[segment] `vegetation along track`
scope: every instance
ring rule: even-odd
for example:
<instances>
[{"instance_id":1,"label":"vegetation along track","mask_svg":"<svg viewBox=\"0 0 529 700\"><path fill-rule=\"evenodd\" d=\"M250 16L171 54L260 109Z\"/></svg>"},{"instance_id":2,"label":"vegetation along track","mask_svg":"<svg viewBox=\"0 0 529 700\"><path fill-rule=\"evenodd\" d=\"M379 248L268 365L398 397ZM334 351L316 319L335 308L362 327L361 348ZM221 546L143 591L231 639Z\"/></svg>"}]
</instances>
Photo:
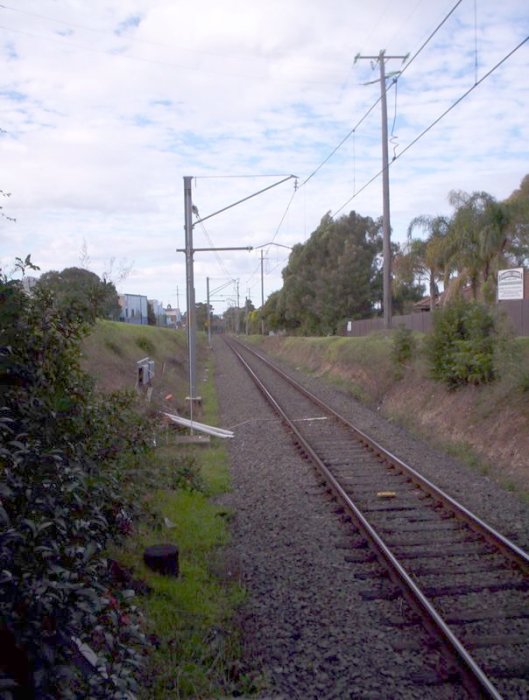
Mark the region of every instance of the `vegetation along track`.
<instances>
[{"instance_id":1,"label":"vegetation along track","mask_svg":"<svg viewBox=\"0 0 529 700\"><path fill-rule=\"evenodd\" d=\"M370 546L430 632L450 659L450 673L457 675L472 697L499 698L529 698L529 555L492 528L349 422L260 354L230 338L228 343L286 425L299 449L312 461L335 496L363 533Z\"/></svg>"}]
</instances>

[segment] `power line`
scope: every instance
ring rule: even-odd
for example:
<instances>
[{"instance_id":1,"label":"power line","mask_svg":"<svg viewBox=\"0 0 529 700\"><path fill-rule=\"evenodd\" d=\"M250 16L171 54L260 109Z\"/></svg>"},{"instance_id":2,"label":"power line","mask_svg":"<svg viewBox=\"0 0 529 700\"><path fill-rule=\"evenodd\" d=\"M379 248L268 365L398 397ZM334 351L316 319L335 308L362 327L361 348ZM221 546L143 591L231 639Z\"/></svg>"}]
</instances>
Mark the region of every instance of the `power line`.
<instances>
[{"instance_id":1,"label":"power line","mask_svg":"<svg viewBox=\"0 0 529 700\"><path fill-rule=\"evenodd\" d=\"M356 131L369 115L378 105L382 99L380 96L376 101L367 111L356 124L345 136L331 152L305 180L301 184L301 186L305 185L310 179L316 175L319 171L336 153ZM431 33L399 73L399 77L404 73L415 60L442 27L463 1L464 0L458 0L452 8ZM398 79L395 77L388 87L386 93Z\"/></svg>"},{"instance_id":2,"label":"power line","mask_svg":"<svg viewBox=\"0 0 529 700\"><path fill-rule=\"evenodd\" d=\"M526 36L522 41L487 72L446 110L413 140L398 154L394 160L398 159L437 124L445 116L454 109L457 105L477 88L481 83L491 75L518 50L526 43L529 41L529 36Z\"/></svg>"},{"instance_id":3,"label":"power line","mask_svg":"<svg viewBox=\"0 0 529 700\"><path fill-rule=\"evenodd\" d=\"M368 110L361 118L357 123L346 135L340 142L322 162L318 166L301 184L303 187L312 177L316 175L319 171L332 157L355 132L356 130L379 103L382 98L378 98L378 99Z\"/></svg>"},{"instance_id":4,"label":"power line","mask_svg":"<svg viewBox=\"0 0 529 700\"><path fill-rule=\"evenodd\" d=\"M294 189L281 219L271 240L272 243L277 236L282 225L286 217L293 200L298 190L297 179L295 179Z\"/></svg>"},{"instance_id":5,"label":"power line","mask_svg":"<svg viewBox=\"0 0 529 700\"><path fill-rule=\"evenodd\" d=\"M393 158L393 162L401 157L449 113L490 76L504 63L525 44L529 41L529 36L527 36L514 48L507 54L486 73L448 108L427 127L398 154ZM341 211L355 198L383 173L385 169L381 169L333 213L333 217Z\"/></svg>"},{"instance_id":6,"label":"power line","mask_svg":"<svg viewBox=\"0 0 529 700\"><path fill-rule=\"evenodd\" d=\"M442 27L455 11L464 0L458 0L452 8L431 33L411 58L406 64L400 72L400 77L413 63L419 55Z\"/></svg>"},{"instance_id":7,"label":"power line","mask_svg":"<svg viewBox=\"0 0 529 700\"><path fill-rule=\"evenodd\" d=\"M205 226L202 222L199 222L202 229L209 243L211 248L212 248L218 264L220 268L226 277L233 278L233 275L230 274L225 266L223 261L219 254L216 250L211 238Z\"/></svg>"},{"instance_id":8,"label":"power line","mask_svg":"<svg viewBox=\"0 0 529 700\"><path fill-rule=\"evenodd\" d=\"M193 180L210 179L227 179L231 178L242 179L273 178L281 177L281 178L289 176L288 174L282 173L275 174L258 174L228 175L211 175L195 176Z\"/></svg>"}]
</instances>

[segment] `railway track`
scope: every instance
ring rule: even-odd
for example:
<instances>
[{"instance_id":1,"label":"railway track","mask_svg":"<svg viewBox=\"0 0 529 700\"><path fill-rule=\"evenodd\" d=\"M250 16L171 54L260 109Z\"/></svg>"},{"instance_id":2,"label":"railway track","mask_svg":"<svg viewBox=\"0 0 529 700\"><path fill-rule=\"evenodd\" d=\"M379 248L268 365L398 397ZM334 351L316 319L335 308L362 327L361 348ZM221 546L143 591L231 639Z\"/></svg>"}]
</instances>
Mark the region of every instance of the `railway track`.
<instances>
[{"instance_id":1,"label":"railway track","mask_svg":"<svg viewBox=\"0 0 529 700\"><path fill-rule=\"evenodd\" d=\"M226 341L285 424L298 448L316 467L335 497L363 534L372 549L412 607L417 611L429 633L436 639L449 660L444 675L459 679L471 697L498 698L528 698L529 691L529 555L500 534L345 419L260 354L232 339ZM350 561L354 563L357 554L351 552Z\"/></svg>"}]
</instances>

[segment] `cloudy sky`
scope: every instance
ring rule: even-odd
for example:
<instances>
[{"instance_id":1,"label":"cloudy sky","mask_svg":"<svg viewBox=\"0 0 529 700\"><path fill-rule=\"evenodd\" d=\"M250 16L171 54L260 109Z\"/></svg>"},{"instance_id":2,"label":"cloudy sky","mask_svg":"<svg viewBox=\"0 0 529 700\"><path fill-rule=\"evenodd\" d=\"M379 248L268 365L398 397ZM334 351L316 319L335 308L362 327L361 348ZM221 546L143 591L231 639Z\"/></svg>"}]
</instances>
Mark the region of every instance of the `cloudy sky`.
<instances>
[{"instance_id":1,"label":"cloudy sky","mask_svg":"<svg viewBox=\"0 0 529 700\"><path fill-rule=\"evenodd\" d=\"M216 312L249 295L256 306L261 304L261 253L265 297L280 286L290 247L307 239L327 211L338 217L352 210L376 218L382 214L380 91L378 63L354 56L376 56L385 49L387 74L402 71L396 83L390 77L387 96L393 240L404 241L410 219L421 214L449 214L448 192L485 190L501 200L511 193L529 171L529 40L529 6L526 0L214 0L5 0L0 3L0 182L1 197L0 264L9 273L15 258L30 255L43 271L81 265L115 280L119 291L146 295L185 309L185 260L176 249L184 247L184 176L193 176L193 201L203 218L291 175L297 176L194 227L194 247L253 246L256 250L195 253L196 301L205 301L208 276ZM435 124L465 93L469 93Z\"/></svg>"}]
</instances>

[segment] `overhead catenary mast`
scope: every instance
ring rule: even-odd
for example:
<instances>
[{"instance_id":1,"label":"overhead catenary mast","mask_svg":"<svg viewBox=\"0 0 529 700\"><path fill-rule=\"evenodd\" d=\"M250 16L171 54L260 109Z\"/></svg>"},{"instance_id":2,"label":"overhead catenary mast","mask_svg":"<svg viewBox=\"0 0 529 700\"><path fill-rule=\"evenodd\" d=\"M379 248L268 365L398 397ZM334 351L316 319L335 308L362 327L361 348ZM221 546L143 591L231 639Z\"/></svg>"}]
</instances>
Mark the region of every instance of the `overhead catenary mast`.
<instances>
[{"instance_id":1,"label":"overhead catenary mast","mask_svg":"<svg viewBox=\"0 0 529 700\"><path fill-rule=\"evenodd\" d=\"M377 56L363 56L359 54L355 57L355 62L361 59L367 59L378 62L380 71L381 106L382 118L382 152L383 168L382 172L383 182L383 303L384 325L385 330L391 328L392 308L391 278L390 213L389 174L388 141L386 86L386 77L392 77L395 73L386 76L385 65L386 60L399 59L404 63L409 55L401 56L385 56L385 50L381 50Z\"/></svg>"},{"instance_id":2,"label":"overhead catenary mast","mask_svg":"<svg viewBox=\"0 0 529 700\"><path fill-rule=\"evenodd\" d=\"M236 206L295 177L292 173L277 182L226 206L221 209L201 218L197 209L192 200L192 176L184 176L184 216L185 248L176 251L185 253L186 260L187 326L189 371L189 392L190 418L193 419L193 402L199 400L196 389L197 385L196 372L196 317L194 279L194 253L206 251L241 250L252 250L253 246L245 246L209 248L195 248L193 244L193 229L195 225ZM198 219L193 223L193 213ZM239 292L237 280L237 297Z\"/></svg>"}]
</instances>

